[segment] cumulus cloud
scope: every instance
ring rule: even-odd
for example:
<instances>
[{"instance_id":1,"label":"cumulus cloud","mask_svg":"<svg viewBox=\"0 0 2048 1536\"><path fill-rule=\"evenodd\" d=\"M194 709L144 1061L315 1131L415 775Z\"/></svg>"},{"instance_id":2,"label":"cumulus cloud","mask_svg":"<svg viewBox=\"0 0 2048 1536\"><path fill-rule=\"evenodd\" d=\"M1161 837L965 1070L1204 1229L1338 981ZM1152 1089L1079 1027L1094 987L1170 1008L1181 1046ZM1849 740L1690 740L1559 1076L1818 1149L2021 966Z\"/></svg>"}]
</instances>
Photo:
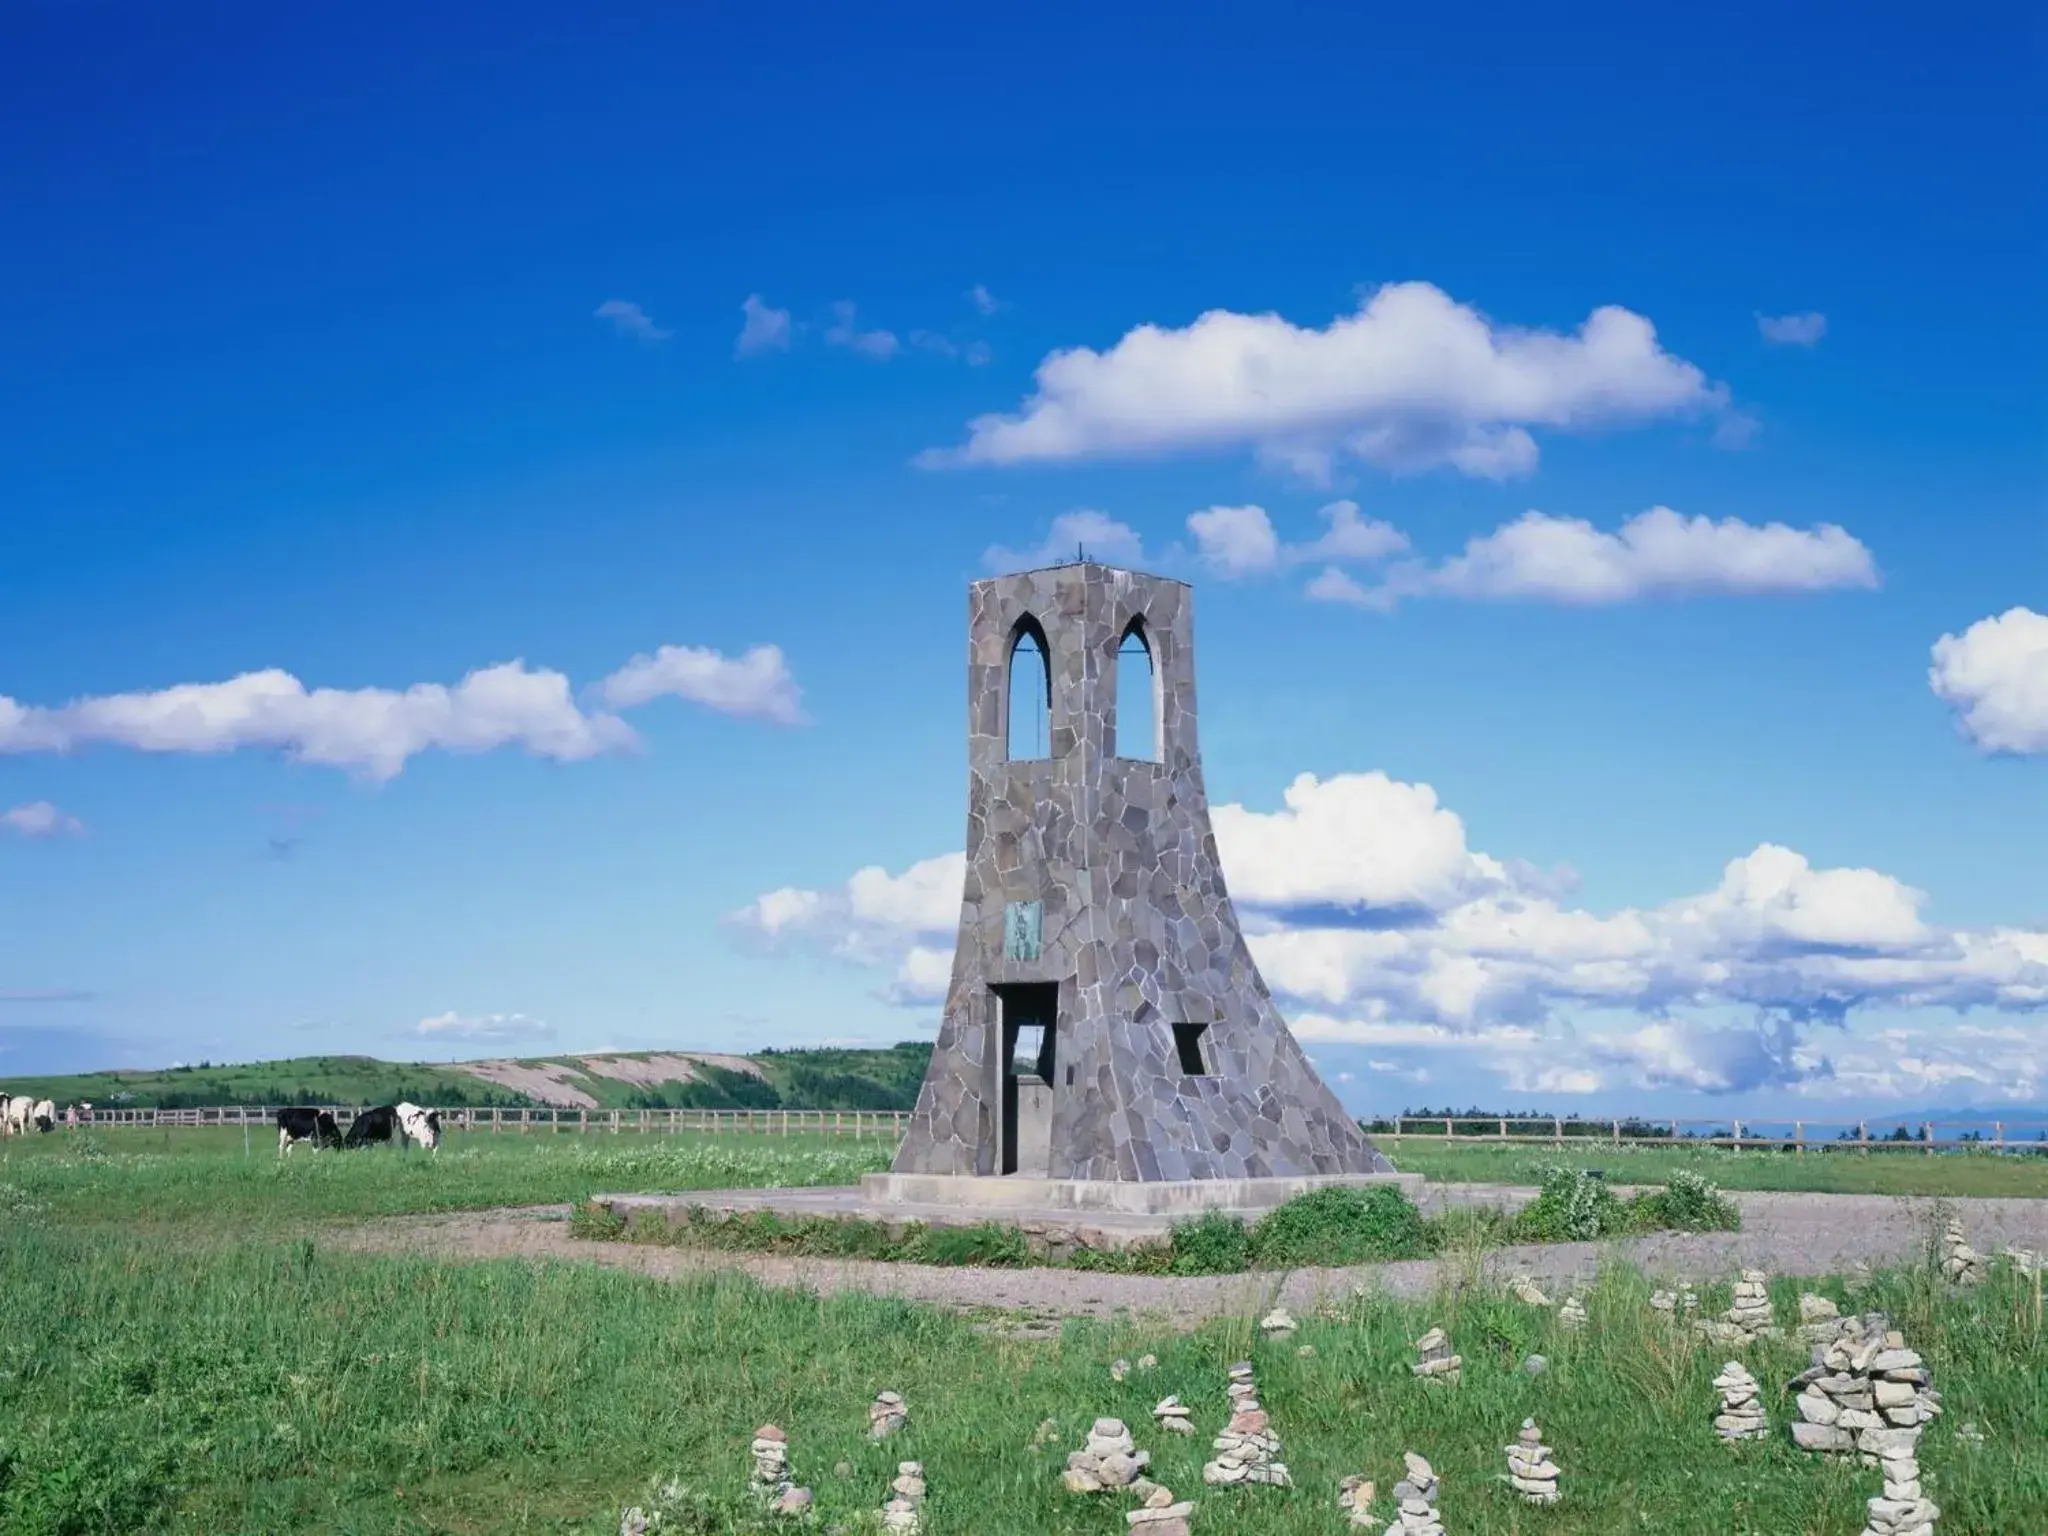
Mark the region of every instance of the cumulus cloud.
<instances>
[{"instance_id":1,"label":"cumulus cloud","mask_svg":"<svg viewBox=\"0 0 2048 1536\"><path fill-rule=\"evenodd\" d=\"M664 645L652 654L637 655L598 685L602 698L615 709L632 708L660 697L678 697L730 715L758 717L790 725L804 722L800 691L778 646L763 643L734 658L707 647Z\"/></svg>"},{"instance_id":2,"label":"cumulus cloud","mask_svg":"<svg viewBox=\"0 0 2048 1536\"><path fill-rule=\"evenodd\" d=\"M69 751L99 743L152 752L211 754L249 748L276 750L295 761L345 768L379 782L396 776L413 755L432 749L471 754L513 745L554 761L575 762L633 745L638 737L616 713L580 708L565 675L516 660L470 672L458 685L421 683L405 690L310 688L280 668L247 673L225 681L84 698L56 707L28 706L0 695L0 754ZM599 686L613 709L632 707L667 693L728 713L795 720L797 692L777 647L761 646L734 660L700 648L668 647L634 659Z\"/></svg>"},{"instance_id":3,"label":"cumulus cloud","mask_svg":"<svg viewBox=\"0 0 2048 1536\"><path fill-rule=\"evenodd\" d=\"M977 283L968 291L967 298L977 311L985 316L993 314L1002 307L1002 303L992 295L985 285Z\"/></svg>"},{"instance_id":4,"label":"cumulus cloud","mask_svg":"<svg viewBox=\"0 0 2048 1536\"><path fill-rule=\"evenodd\" d=\"M1601 307L1571 334L1499 325L1426 282L1388 284L1322 329L1298 326L1276 314L1205 313L1185 328L1139 325L1106 351L1080 347L1050 353L1036 371L1036 390L1014 413L984 415L970 423L966 443L921 456L927 466L1151 456L1243 445L1312 476L1324 475L1341 455L1405 473L1447 465L1469 475L1498 479L1528 473L1539 457L1531 429L1582 430L1720 410L1728 397L1695 366L1662 350L1650 321L1621 307Z\"/></svg>"},{"instance_id":5,"label":"cumulus cloud","mask_svg":"<svg viewBox=\"0 0 2048 1536\"><path fill-rule=\"evenodd\" d=\"M1340 499L1320 508L1319 515L1328 526L1318 539L1298 544L1282 543L1267 511L1258 505L1216 506L1191 514L1186 521L1200 557L1210 569L1229 578L1263 574L1308 562L1364 562L1381 560L1408 547L1407 537L1385 522L1363 517L1356 502Z\"/></svg>"},{"instance_id":6,"label":"cumulus cloud","mask_svg":"<svg viewBox=\"0 0 2048 1536\"><path fill-rule=\"evenodd\" d=\"M1955 710L1959 729L1983 751L2019 754L2048 754L2048 616L2023 607L2015 607L2000 615L1979 620L1959 635L1943 635L1933 646L1929 683L1935 694Z\"/></svg>"},{"instance_id":7,"label":"cumulus cloud","mask_svg":"<svg viewBox=\"0 0 2048 1536\"><path fill-rule=\"evenodd\" d=\"M1819 312L1802 312L1775 316L1756 314L1756 321L1763 340L1768 344L1813 347L1826 333L1826 316Z\"/></svg>"},{"instance_id":8,"label":"cumulus cloud","mask_svg":"<svg viewBox=\"0 0 2048 1536\"><path fill-rule=\"evenodd\" d=\"M1946 929L1927 920L1925 894L1877 869L1815 866L1797 851L1767 843L1727 862L1711 888L1657 905L1602 913L1570 905L1556 880L1469 847L1464 824L1428 787L1369 773L1297 777L1273 811L1223 804L1213 810L1218 849L1256 960L1304 1039L1387 1051L1471 1053L1516 1090L1585 1094L1608 1084L1725 1093L1772 1087L1825 1095L1849 1079L1888 1094L1965 1081L1988 1060L1959 1034L1928 1031L1915 1066L1896 1064L1837 1027L1864 1010L2048 1011L2048 932L2010 927ZM929 1004L944 991L964 858L953 853L895 877L878 868L860 872L842 891L772 891L734 919L768 937L818 946L855 962L892 968L887 996ZM2001 1060L2037 1074L2048 1044L2028 1055L2017 1043L2047 1037L2033 1024L2025 1036L1987 1027ZM1580 1028L1601 1017L1622 1019L1622 1028Z\"/></svg>"},{"instance_id":9,"label":"cumulus cloud","mask_svg":"<svg viewBox=\"0 0 2048 1536\"><path fill-rule=\"evenodd\" d=\"M786 351L792 342L793 329L790 311L769 306L760 294L749 294L742 304L743 326L735 344L735 355L742 358L772 351Z\"/></svg>"},{"instance_id":10,"label":"cumulus cloud","mask_svg":"<svg viewBox=\"0 0 2048 1536\"><path fill-rule=\"evenodd\" d=\"M520 1013L473 1015L466 1016L450 1011L420 1020L411 1032L420 1037L484 1042L489 1041L526 1040L550 1037L554 1034L553 1026L543 1021Z\"/></svg>"},{"instance_id":11,"label":"cumulus cloud","mask_svg":"<svg viewBox=\"0 0 2048 1536\"><path fill-rule=\"evenodd\" d=\"M42 800L19 805L0 813L0 831L8 831L28 838L39 839L84 832L83 822L65 813L48 800Z\"/></svg>"},{"instance_id":12,"label":"cumulus cloud","mask_svg":"<svg viewBox=\"0 0 2048 1536\"><path fill-rule=\"evenodd\" d=\"M1838 525L1821 524L1809 529L1685 515L1659 505L1629 519L1615 532L1601 531L1585 520L1530 512L1491 533L1470 540L1461 554L1438 561L1405 561L1390 567L1380 585L1368 588L1339 572L1326 572L1306 589L1311 598L1385 608L1411 597L1546 601L1582 605L1616 604L1657 596L1720 594L1780 594L1878 586L1881 578L1870 550Z\"/></svg>"},{"instance_id":13,"label":"cumulus cloud","mask_svg":"<svg viewBox=\"0 0 2048 1536\"><path fill-rule=\"evenodd\" d=\"M900 341L894 333L885 329L860 330L858 326L856 305L850 301L840 301L833 306L834 320L824 334L828 345L839 346L878 360L888 360L900 350Z\"/></svg>"},{"instance_id":14,"label":"cumulus cloud","mask_svg":"<svg viewBox=\"0 0 2048 1536\"><path fill-rule=\"evenodd\" d=\"M1115 565L1138 566L1145 561L1141 537L1129 526L1095 509L1079 509L1055 516L1045 540L1037 546L1019 550L995 545L984 552L984 564L995 573L1029 570L1075 560L1082 551L1091 559Z\"/></svg>"},{"instance_id":15,"label":"cumulus cloud","mask_svg":"<svg viewBox=\"0 0 2048 1536\"><path fill-rule=\"evenodd\" d=\"M650 343L665 341L673 335L672 331L659 327L638 304L614 298L603 303L594 311L594 318L609 321L619 334Z\"/></svg>"}]
</instances>

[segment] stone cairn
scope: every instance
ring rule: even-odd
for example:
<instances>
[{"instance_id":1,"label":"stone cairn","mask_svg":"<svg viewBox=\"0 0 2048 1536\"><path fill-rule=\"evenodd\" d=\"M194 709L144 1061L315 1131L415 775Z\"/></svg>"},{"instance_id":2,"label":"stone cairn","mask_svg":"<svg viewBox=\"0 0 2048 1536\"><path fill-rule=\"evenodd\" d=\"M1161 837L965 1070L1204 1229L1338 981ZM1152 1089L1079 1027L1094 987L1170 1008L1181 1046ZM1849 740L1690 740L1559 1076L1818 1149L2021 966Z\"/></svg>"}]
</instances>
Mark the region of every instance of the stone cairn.
<instances>
[{"instance_id":1,"label":"stone cairn","mask_svg":"<svg viewBox=\"0 0 2048 1536\"><path fill-rule=\"evenodd\" d=\"M1226 1395L1232 1416L1242 1411L1255 1410L1261 1408L1253 1375L1253 1367L1249 1361L1242 1361L1231 1364L1227 1371Z\"/></svg>"},{"instance_id":2,"label":"stone cairn","mask_svg":"<svg viewBox=\"0 0 2048 1536\"><path fill-rule=\"evenodd\" d=\"M886 1390L879 1393L869 1408L869 1439L878 1441L887 1438L907 1425L907 1407L901 1395L893 1391Z\"/></svg>"},{"instance_id":3,"label":"stone cairn","mask_svg":"<svg viewBox=\"0 0 2048 1536\"><path fill-rule=\"evenodd\" d=\"M812 1504L812 1495L809 1489L795 1485L788 1472L788 1450L786 1433L776 1425L764 1424L756 1429L751 1446L753 1466L749 1484L757 1496L769 1501L772 1512L785 1515L800 1513Z\"/></svg>"},{"instance_id":4,"label":"stone cairn","mask_svg":"<svg viewBox=\"0 0 2048 1536\"><path fill-rule=\"evenodd\" d=\"M1509 1284L1509 1290L1516 1299L1533 1307L1546 1308L1551 1305L1550 1300L1536 1284L1532 1274L1527 1270L1520 1270L1514 1275Z\"/></svg>"},{"instance_id":5,"label":"stone cairn","mask_svg":"<svg viewBox=\"0 0 2048 1536\"><path fill-rule=\"evenodd\" d=\"M1763 1438L1769 1434L1766 1415L1760 1399L1760 1385L1754 1377L1739 1361L1728 1361L1712 1383L1722 1398L1721 1408L1714 1421L1715 1432L1726 1442Z\"/></svg>"},{"instance_id":6,"label":"stone cairn","mask_svg":"<svg viewBox=\"0 0 2048 1536\"><path fill-rule=\"evenodd\" d=\"M894 1532L915 1533L921 1529L921 1507L926 1495L926 1483L921 1462L905 1461L898 1464L898 1474L891 1484L891 1495L882 1508L882 1522L884 1529Z\"/></svg>"},{"instance_id":7,"label":"stone cairn","mask_svg":"<svg viewBox=\"0 0 2048 1536\"><path fill-rule=\"evenodd\" d=\"M1574 1293L1567 1297L1560 1307L1558 1313L1558 1323L1563 1330L1573 1332L1582 1330L1588 1322L1588 1312L1583 1301L1578 1294Z\"/></svg>"},{"instance_id":8,"label":"stone cairn","mask_svg":"<svg viewBox=\"0 0 2048 1536\"><path fill-rule=\"evenodd\" d=\"M1699 1299L1696 1292L1688 1285L1678 1290L1660 1289L1652 1292L1649 1302L1650 1307L1675 1319L1681 1315L1689 1317L1699 1309Z\"/></svg>"},{"instance_id":9,"label":"stone cairn","mask_svg":"<svg viewBox=\"0 0 2048 1536\"><path fill-rule=\"evenodd\" d=\"M1385 1529L1383 1536L1444 1536L1444 1527L1436 1507L1439 1490L1439 1480L1427 1460L1412 1452L1405 1452L1404 1457L1404 1476L1393 1489L1399 1512L1397 1519Z\"/></svg>"},{"instance_id":10,"label":"stone cairn","mask_svg":"<svg viewBox=\"0 0 2048 1536\"><path fill-rule=\"evenodd\" d=\"M1065 1487L1072 1493L1093 1493L1127 1488L1136 1482L1150 1461L1149 1453L1136 1450L1130 1430L1121 1419L1103 1417L1095 1420L1089 1432L1084 1449L1069 1454L1063 1480Z\"/></svg>"},{"instance_id":11,"label":"stone cairn","mask_svg":"<svg viewBox=\"0 0 2048 1536\"><path fill-rule=\"evenodd\" d=\"M1959 1219L1951 1219L1946 1226L1939 1265L1942 1274L1949 1283L1960 1286L1970 1286L1982 1283L1988 1274L1988 1262L1973 1249L1967 1241L1963 1224Z\"/></svg>"},{"instance_id":12,"label":"stone cairn","mask_svg":"<svg viewBox=\"0 0 2048 1536\"><path fill-rule=\"evenodd\" d=\"M1432 1329L1414 1343L1419 1355L1418 1363L1411 1367L1412 1373L1426 1382L1455 1385L1461 1377L1462 1357L1452 1351L1448 1338L1439 1326Z\"/></svg>"},{"instance_id":13,"label":"stone cairn","mask_svg":"<svg viewBox=\"0 0 2048 1536\"><path fill-rule=\"evenodd\" d=\"M1225 1429L1211 1442L1216 1455L1203 1469L1204 1483L1227 1486L1254 1483L1291 1487L1289 1471L1278 1459L1281 1443L1271 1430L1269 1417L1260 1404L1250 1362L1241 1360L1229 1367L1226 1391L1232 1414Z\"/></svg>"},{"instance_id":14,"label":"stone cairn","mask_svg":"<svg viewBox=\"0 0 2048 1536\"><path fill-rule=\"evenodd\" d=\"M1360 1475L1349 1475L1339 1483L1338 1508L1348 1516L1348 1523L1355 1527L1369 1527L1372 1523L1371 1507L1376 1490L1374 1483Z\"/></svg>"},{"instance_id":15,"label":"stone cairn","mask_svg":"<svg viewBox=\"0 0 2048 1536\"><path fill-rule=\"evenodd\" d=\"M1137 1536L1189 1536L1189 1521L1195 1507L1192 1501L1176 1501L1171 1489L1155 1485L1145 1497L1140 1507L1125 1514L1127 1524Z\"/></svg>"},{"instance_id":16,"label":"stone cairn","mask_svg":"<svg viewBox=\"0 0 2048 1536\"><path fill-rule=\"evenodd\" d=\"M1763 1271L1745 1269L1736 1283L1731 1306L1721 1318L1696 1320L1693 1325L1696 1332L1717 1344L1746 1345L1759 1338L1781 1336L1781 1330L1775 1325L1767 1287L1767 1278Z\"/></svg>"},{"instance_id":17,"label":"stone cairn","mask_svg":"<svg viewBox=\"0 0 2048 1536\"><path fill-rule=\"evenodd\" d=\"M1909 1446L1893 1446L1879 1453L1883 1482L1882 1494L1867 1501L1867 1524L1861 1536L1933 1536L1934 1523L1939 1514L1939 1507L1923 1496L1914 1449Z\"/></svg>"},{"instance_id":18,"label":"stone cairn","mask_svg":"<svg viewBox=\"0 0 2048 1536\"><path fill-rule=\"evenodd\" d=\"M1540 1431L1534 1420L1525 1418L1515 1445L1506 1448L1509 1484L1528 1502L1540 1504L1555 1503L1559 1496L1559 1470L1553 1459L1551 1448L1543 1444Z\"/></svg>"},{"instance_id":19,"label":"stone cairn","mask_svg":"<svg viewBox=\"0 0 2048 1536\"><path fill-rule=\"evenodd\" d=\"M1799 1390L1795 1405L1800 1418L1790 1426L1794 1443L1804 1450L1838 1454L1859 1452L1866 1458L1876 1458L1897 1447L1912 1451L1924 1425L1940 1412L1940 1394L1931 1388L1921 1355L1905 1347L1903 1335L1891 1329L1882 1313L1839 1319L1837 1336L1829 1343L1814 1345L1812 1365L1789 1385Z\"/></svg>"},{"instance_id":20,"label":"stone cairn","mask_svg":"<svg viewBox=\"0 0 2048 1536\"><path fill-rule=\"evenodd\" d=\"M1169 1395L1156 1404L1153 1411L1156 1422L1160 1430L1174 1434L1191 1435L1197 1433L1190 1411L1176 1395Z\"/></svg>"},{"instance_id":21,"label":"stone cairn","mask_svg":"<svg viewBox=\"0 0 2048 1536\"><path fill-rule=\"evenodd\" d=\"M1291 1313L1284 1307L1277 1306L1258 1323L1261 1333L1270 1340L1283 1340L1296 1332L1298 1325Z\"/></svg>"},{"instance_id":22,"label":"stone cairn","mask_svg":"<svg viewBox=\"0 0 2048 1536\"><path fill-rule=\"evenodd\" d=\"M1839 1307L1830 1299L1811 1292L1800 1295L1798 1304L1800 1321L1796 1333L1800 1341L1810 1346L1823 1345L1832 1342L1841 1331Z\"/></svg>"}]
</instances>

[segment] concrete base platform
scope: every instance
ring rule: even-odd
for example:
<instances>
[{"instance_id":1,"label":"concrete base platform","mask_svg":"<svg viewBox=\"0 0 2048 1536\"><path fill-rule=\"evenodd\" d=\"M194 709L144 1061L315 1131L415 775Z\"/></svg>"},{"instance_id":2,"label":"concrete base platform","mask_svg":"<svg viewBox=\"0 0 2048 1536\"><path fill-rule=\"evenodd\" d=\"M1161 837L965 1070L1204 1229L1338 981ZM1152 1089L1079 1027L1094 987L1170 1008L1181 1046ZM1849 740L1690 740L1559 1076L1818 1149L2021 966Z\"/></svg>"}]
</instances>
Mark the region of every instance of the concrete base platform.
<instances>
[{"instance_id":1,"label":"concrete base platform","mask_svg":"<svg viewBox=\"0 0 2048 1536\"><path fill-rule=\"evenodd\" d=\"M1412 1200L1419 1200L1424 1182L1422 1175L1401 1173L1175 1181L1074 1180L1018 1176L986 1177L883 1173L862 1177L862 1197L879 1205L961 1208L975 1212L978 1219L999 1219L1011 1213L1118 1213L1191 1217L1211 1210L1246 1216L1263 1213L1303 1193L1326 1187L1396 1186Z\"/></svg>"},{"instance_id":2,"label":"concrete base platform","mask_svg":"<svg viewBox=\"0 0 2048 1536\"><path fill-rule=\"evenodd\" d=\"M897 1232L912 1225L964 1227L992 1223L1021 1229L1034 1255L1059 1257L1076 1247L1118 1249L1167 1238L1174 1223L1212 1210L1253 1220L1294 1196L1318 1187L1394 1185L1420 1204L1424 1180L1415 1174L1145 1183L879 1174L866 1176L859 1187L834 1186L703 1191L680 1194L600 1194L592 1199L624 1218L687 1223L698 1210L715 1217L763 1210L785 1218L819 1217L880 1222Z\"/></svg>"}]
</instances>

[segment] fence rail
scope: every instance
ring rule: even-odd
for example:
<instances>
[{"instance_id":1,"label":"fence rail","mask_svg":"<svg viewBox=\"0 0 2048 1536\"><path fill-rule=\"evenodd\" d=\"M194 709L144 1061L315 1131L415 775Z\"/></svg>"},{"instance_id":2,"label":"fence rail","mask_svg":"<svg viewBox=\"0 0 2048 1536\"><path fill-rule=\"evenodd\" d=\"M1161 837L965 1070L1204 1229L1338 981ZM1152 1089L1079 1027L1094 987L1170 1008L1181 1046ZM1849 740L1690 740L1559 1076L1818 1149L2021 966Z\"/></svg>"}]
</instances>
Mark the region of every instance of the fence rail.
<instances>
[{"instance_id":1,"label":"fence rail","mask_svg":"<svg viewBox=\"0 0 2048 1536\"><path fill-rule=\"evenodd\" d=\"M1368 1134L1396 1146L1412 1142L1570 1147L1707 1146L1740 1151L1933 1153L1944 1150L2048 1152L2048 1128L2037 1124L2010 1127L1998 1120L1917 1122L1903 1138L1892 1133L1898 1122L1882 1120L1875 1135L1869 1121L1774 1120L1763 1122L1625 1116L1608 1120L1556 1117L1395 1116L1363 1118ZM443 1107L443 1129L492 1134L621 1134L830 1135L901 1139L908 1111L764 1109L589 1108L541 1107ZM253 1127L274 1125L278 1106L227 1106L168 1109L94 1107L91 1122L94 1128ZM359 1111L357 1106L291 1106L329 1109L345 1127Z\"/></svg>"},{"instance_id":2,"label":"fence rail","mask_svg":"<svg viewBox=\"0 0 2048 1536\"><path fill-rule=\"evenodd\" d=\"M1625 1117L1604 1120L1558 1117L1399 1116L1363 1120L1369 1135L1398 1145L1410 1140L1507 1145L1543 1145L1555 1147L1708 1146L1723 1148L1806 1152L1934 1152L1941 1150L2048 1152L2048 1129L2036 1124L2009 1128L1999 1120L1898 1122L1881 1120L1879 1133L1873 1136L1870 1121L1770 1120L1761 1125L1743 1120Z\"/></svg>"},{"instance_id":3,"label":"fence rail","mask_svg":"<svg viewBox=\"0 0 2048 1536\"><path fill-rule=\"evenodd\" d=\"M494 1134L601 1134L694 1132L712 1134L809 1134L901 1138L907 1111L758 1109L754 1110L716 1110L669 1108L586 1109L542 1107L461 1107L440 1109L442 1130ZM93 1107L92 1128L273 1127L280 1106L229 1106L168 1109ZM288 1107L330 1110L340 1125L347 1126L361 1110L355 1106L313 1105Z\"/></svg>"}]
</instances>

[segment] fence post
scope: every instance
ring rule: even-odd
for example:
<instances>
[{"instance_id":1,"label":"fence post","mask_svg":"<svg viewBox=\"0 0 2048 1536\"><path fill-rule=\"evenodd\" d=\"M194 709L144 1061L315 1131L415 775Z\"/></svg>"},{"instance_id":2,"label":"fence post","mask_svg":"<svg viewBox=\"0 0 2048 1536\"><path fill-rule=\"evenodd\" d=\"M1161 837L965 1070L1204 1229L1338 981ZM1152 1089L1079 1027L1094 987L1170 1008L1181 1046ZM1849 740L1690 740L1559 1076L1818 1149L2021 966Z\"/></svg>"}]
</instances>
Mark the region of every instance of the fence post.
<instances>
[{"instance_id":1,"label":"fence post","mask_svg":"<svg viewBox=\"0 0 2048 1536\"><path fill-rule=\"evenodd\" d=\"M1795 1120L1795 1155L1802 1156L1805 1150L1805 1143L1803 1121Z\"/></svg>"},{"instance_id":2,"label":"fence post","mask_svg":"<svg viewBox=\"0 0 2048 1536\"><path fill-rule=\"evenodd\" d=\"M1935 1127L1933 1122L1923 1122L1925 1155L1932 1156L1934 1152L1934 1131Z\"/></svg>"},{"instance_id":3,"label":"fence post","mask_svg":"<svg viewBox=\"0 0 2048 1536\"><path fill-rule=\"evenodd\" d=\"M2003 1122L1994 1122L1994 1146L2002 1151L2004 1146Z\"/></svg>"},{"instance_id":4,"label":"fence post","mask_svg":"<svg viewBox=\"0 0 2048 1536\"><path fill-rule=\"evenodd\" d=\"M1561 1116L1553 1115L1553 1141L1555 1146L1561 1150L1563 1141Z\"/></svg>"},{"instance_id":5,"label":"fence post","mask_svg":"<svg viewBox=\"0 0 2048 1536\"><path fill-rule=\"evenodd\" d=\"M1621 1122L1618 1118L1612 1121L1612 1143L1615 1148L1619 1148L1621 1141Z\"/></svg>"},{"instance_id":6,"label":"fence post","mask_svg":"<svg viewBox=\"0 0 2048 1536\"><path fill-rule=\"evenodd\" d=\"M1738 1119L1733 1122L1733 1150L1739 1153L1742 1147L1742 1122Z\"/></svg>"},{"instance_id":7,"label":"fence post","mask_svg":"<svg viewBox=\"0 0 2048 1536\"><path fill-rule=\"evenodd\" d=\"M1444 1121L1444 1135L1447 1144L1455 1139L1453 1121L1451 1117L1446 1117Z\"/></svg>"},{"instance_id":8,"label":"fence post","mask_svg":"<svg viewBox=\"0 0 2048 1536\"><path fill-rule=\"evenodd\" d=\"M1858 1121L1858 1145L1859 1155L1867 1156L1869 1151L1869 1142L1867 1121Z\"/></svg>"}]
</instances>

